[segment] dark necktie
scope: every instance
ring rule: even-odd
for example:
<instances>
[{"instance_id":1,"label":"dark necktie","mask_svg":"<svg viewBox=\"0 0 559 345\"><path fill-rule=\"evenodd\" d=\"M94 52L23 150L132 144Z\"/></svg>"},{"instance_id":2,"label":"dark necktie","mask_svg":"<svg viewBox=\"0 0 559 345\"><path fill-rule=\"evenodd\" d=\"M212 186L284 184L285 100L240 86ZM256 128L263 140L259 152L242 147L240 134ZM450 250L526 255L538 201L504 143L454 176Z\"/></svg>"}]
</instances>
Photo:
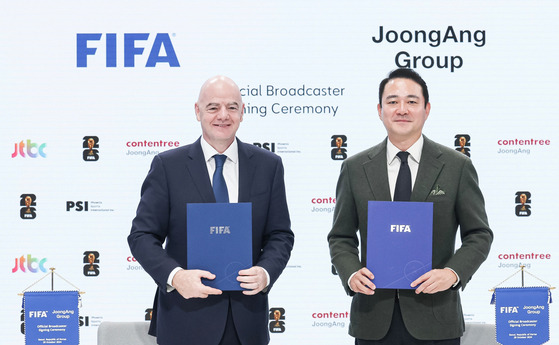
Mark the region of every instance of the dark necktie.
<instances>
[{"instance_id":1,"label":"dark necktie","mask_svg":"<svg viewBox=\"0 0 559 345\"><path fill-rule=\"evenodd\" d=\"M408 163L409 152L400 151L397 155L400 159L401 163L396 183L394 195L394 201L410 201L411 194L412 190L411 183L411 172Z\"/></svg>"},{"instance_id":2,"label":"dark necktie","mask_svg":"<svg viewBox=\"0 0 559 345\"><path fill-rule=\"evenodd\" d=\"M227 155L213 155L216 166L213 177L213 188L215 197L217 203L228 203L229 199L227 187L223 174L223 169L224 163L227 158Z\"/></svg>"}]
</instances>

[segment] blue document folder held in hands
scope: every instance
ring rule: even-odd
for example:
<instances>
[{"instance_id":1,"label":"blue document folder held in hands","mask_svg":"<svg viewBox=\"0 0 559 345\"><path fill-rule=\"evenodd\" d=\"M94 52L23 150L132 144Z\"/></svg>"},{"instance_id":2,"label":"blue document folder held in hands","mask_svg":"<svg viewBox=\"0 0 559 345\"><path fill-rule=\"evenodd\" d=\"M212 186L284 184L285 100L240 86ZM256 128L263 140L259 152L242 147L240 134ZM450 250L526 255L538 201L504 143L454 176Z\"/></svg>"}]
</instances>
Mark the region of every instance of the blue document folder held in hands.
<instances>
[{"instance_id":1,"label":"blue document folder held in hands","mask_svg":"<svg viewBox=\"0 0 559 345\"><path fill-rule=\"evenodd\" d=\"M432 269L433 208L433 204L429 202L402 202L368 201L367 255L366 262L367 267L374 275L373 282L377 288L396 289L412 289L410 285L414 280Z\"/></svg>"},{"instance_id":2,"label":"blue document folder held in hands","mask_svg":"<svg viewBox=\"0 0 559 345\"><path fill-rule=\"evenodd\" d=\"M217 275L214 280L203 279L202 284L226 291L243 290L236 279L240 270L252 267L252 203L196 203L186 205L187 209L187 268L205 270Z\"/></svg>"}]
</instances>

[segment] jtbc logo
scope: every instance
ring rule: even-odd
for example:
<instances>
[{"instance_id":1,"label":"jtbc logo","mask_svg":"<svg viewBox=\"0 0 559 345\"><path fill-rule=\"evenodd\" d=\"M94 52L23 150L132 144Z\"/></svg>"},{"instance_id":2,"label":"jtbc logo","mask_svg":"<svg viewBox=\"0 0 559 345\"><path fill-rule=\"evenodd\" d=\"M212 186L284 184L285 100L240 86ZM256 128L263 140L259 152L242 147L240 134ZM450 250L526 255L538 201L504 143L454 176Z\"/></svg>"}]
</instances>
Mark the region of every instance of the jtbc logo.
<instances>
[{"instance_id":1,"label":"jtbc logo","mask_svg":"<svg viewBox=\"0 0 559 345\"><path fill-rule=\"evenodd\" d=\"M518 191L520 192L516 192L515 201L516 204L515 209L515 214L520 217L527 217L531 215L531 206L529 205L531 202L531 193L527 191Z\"/></svg>"},{"instance_id":2,"label":"jtbc logo","mask_svg":"<svg viewBox=\"0 0 559 345\"><path fill-rule=\"evenodd\" d=\"M97 276L100 274L99 267L98 262L99 264L99 252L95 251L87 251L82 255L84 255L83 262L85 264L83 268L83 274L86 276Z\"/></svg>"},{"instance_id":3,"label":"jtbc logo","mask_svg":"<svg viewBox=\"0 0 559 345\"><path fill-rule=\"evenodd\" d=\"M344 148L347 147L347 137L344 135L333 135L331 138L331 147L334 147L331 151L331 158L334 160L345 160L347 157L347 150Z\"/></svg>"},{"instance_id":4,"label":"jtbc logo","mask_svg":"<svg viewBox=\"0 0 559 345\"><path fill-rule=\"evenodd\" d=\"M145 67L154 67L158 63L168 63L170 67L180 67L175 51L168 33L158 33L155 38L148 58ZM123 42L124 62L124 67L135 67L135 56L143 54L145 48L136 46L136 41L147 41L150 35L149 33L125 33ZM87 59L88 55L95 55L98 48L88 47L88 41L100 41L103 35L102 33L78 33L76 41L76 49L77 67L87 67ZM117 33L109 33L105 35L105 57L106 67L117 67ZM163 46L166 55L159 55Z\"/></svg>"},{"instance_id":5,"label":"jtbc logo","mask_svg":"<svg viewBox=\"0 0 559 345\"><path fill-rule=\"evenodd\" d=\"M271 308L270 311L269 316L269 320L271 320L269 324L269 331L273 333L281 333L285 332L285 322L281 320L285 320L285 309L283 308Z\"/></svg>"},{"instance_id":6,"label":"jtbc logo","mask_svg":"<svg viewBox=\"0 0 559 345\"><path fill-rule=\"evenodd\" d=\"M46 154L44 151L46 147L46 143L40 144L34 143L28 139L25 144L23 140L18 143L14 143L15 149L11 156L14 158L18 156L18 153L22 157L26 157L26 152L28 157L35 158L39 156L46 158Z\"/></svg>"},{"instance_id":7,"label":"jtbc logo","mask_svg":"<svg viewBox=\"0 0 559 345\"><path fill-rule=\"evenodd\" d=\"M39 270L45 273L48 271L45 267L46 257L40 260L31 256L29 253L26 258L23 254L19 259L15 257L15 265L12 270L12 274L18 271L18 269L25 273L28 271L32 273L37 273ZM27 271L26 269L27 266Z\"/></svg>"},{"instance_id":8,"label":"jtbc logo","mask_svg":"<svg viewBox=\"0 0 559 345\"><path fill-rule=\"evenodd\" d=\"M83 142L82 146L85 150L83 152L83 160L86 161L95 161L99 160L99 138L96 136L87 136L83 137Z\"/></svg>"},{"instance_id":9,"label":"jtbc logo","mask_svg":"<svg viewBox=\"0 0 559 345\"><path fill-rule=\"evenodd\" d=\"M455 150L462 153L467 156L470 157L470 147L469 149L470 143L470 136L467 134L456 134L455 137L454 146L456 147Z\"/></svg>"},{"instance_id":10,"label":"jtbc logo","mask_svg":"<svg viewBox=\"0 0 559 345\"><path fill-rule=\"evenodd\" d=\"M273 152L275 152L275 143L270 143L264 142L266 143L253 143L253 145L267 150Z\"/></svg>"},{"instance_id":11,"label":"jtbc logo","mask_svg":"<svg viewBox=\"0 0 559 345\"><path fill-rule=\"evenodd\" d=\"M66 211L69 211L73 209L76 211L80 212L83 211L88 211L88 201L79 201L75 202L71 201L67 201L66 204Z\"/></svg>"},{"instance_id":12,"label":"jtbc logo","mask_svg":"<svg viewBox=\"0 0 559 345\"><path fill-rule=\"evenodd\" d=\"M20 217L23 219L35 219L36 217L36 208L33 206L36 206L36 198L35 194L22 194L20 197L20 206L22 207L20 210Z\"/></svg>"}]
</instances>

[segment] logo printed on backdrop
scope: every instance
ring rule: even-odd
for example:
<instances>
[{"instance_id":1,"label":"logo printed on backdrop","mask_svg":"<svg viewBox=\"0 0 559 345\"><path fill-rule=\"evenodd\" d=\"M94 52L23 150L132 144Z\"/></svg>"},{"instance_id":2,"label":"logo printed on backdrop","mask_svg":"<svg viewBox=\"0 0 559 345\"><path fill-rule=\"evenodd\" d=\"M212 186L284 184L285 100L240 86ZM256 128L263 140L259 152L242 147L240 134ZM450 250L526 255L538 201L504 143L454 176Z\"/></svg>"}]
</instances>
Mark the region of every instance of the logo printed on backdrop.
<instances>
[{"instance_id":1,"label":"logo printed on backdrop","mask_svg":"<svg viewBox=\"0 0 559 345\"><path fill-rule=\"evenodd\" d=\"M311 212L329 213L333 212L336 201L336 197L312 197L311 200L312 207Z\"/></svg>"},{"instance_id":2,"label":"logo printed on backdrop","mask_svg":"<svg viewBox=\"0 0 559 345\"><path fill-rule=\"evenodd\" d=\"M30 254L27 254L27 256L23 255L19 258L15 257L15 264L12 269L12 273L16 273L19 270L24 273L28 272L32 273L36 273L40 271L46 274L47 270L45 266L47 259L45 258L39 259L34 257Z\"/></svg>"},{"instance_id":3,"label":"logo printed on backdrop","mask_svg":"<svg viewBox=\"0 0 559 345\"><path fill-rule=\"evenodd\" d=\"M398 45L411 43L415 44L420 43L427 43L431 47L438 47L442 44L451 43L457 44L472 43L476 47L481 47L485 46L485 30L477 30L472 32L471 30L462 30L456 31L453 26L448 26L443 34L440 30L432 30L428 31L422 30L403 30L399 32L395 30L388 30L384 34L384 26L379 26L378 34L372 37L372 41L377 44L381 43L385 41L390 44L400 42ZM451 73L463 66L464 62L463 58L459 56L414 56L405 51L399 51L395 57L395 63L398 68L411 68L415 69L421 67L428 69L435 67L442 69L449 69Z\"/></svg>"},{"instance_id":4,"label":"logo printed on backdrop","mask_svg":"<svg viewBox=\"0 0 559 345\"><path fill-rule=\"evenodd\" d=\"M462 153L467 156L470 157L470 136L467 134L459 134L455 135L455 140L454 142L455 150Z\"/></svg>"},{"instance_id":5,"label":"logo printed on backdrop","mask_svg":"<svg viewBox=\"0 0 559 345\"><path fill-rule=\"evenodd\" d=\"M33 142L28 138L25 143L23 140L14 144L14 151L11 156L14 158L18 156L24 157L36 158L40 156L46 159L45 149L47 145L46 143L38 144Z\"/></svg>"},{"instance_id":6,"label":"logo printed on backdrop","mask_svg":"<svg viewBox=\"0 0 559 345\"><path fill-rule=\"evenodd\" d=\"M347 136L343 135L332 135L331 138L331 147L333 148L331 151L331 158L334 160L345 160L347 157L347 149L346 151L347 143Z\"/></svg>"},{"instance_id":7,"label":"logo printed on backdrop","mask_svg":"<svg viewBox=\"0 0 559 345\"><path fill-rule=\"evenodd\" d=\"M23 206L20 210L20 218L23 219L35 219L36 217L36 208L33 206L36 206L36 198L35 194L22 194L20 197L20 206Z\"/></svg>"},{"instance_id":8,"label":"logo printed on backdrop","mask_svg":"<svg viewBox=\"0 0 559 345\"><path fill-rule=\"evenodd\" d=\"M313 324L310 326L315 327L328 328L337 327L344 328L347 322L339 320L345 320L349 319L349 311L343 312L333 312L331 311L326 313L322 312L316 312L312 313Z\"/></svg>"},{"instance_id":9,"label":"logo printed on backdrop","mask_svg":"<svg viewBox=\"0 0 559 345\"><path fill-rule=\"evenodd\" d=\"M138 141L127 141L125 145L126 145L127 149L126 155L131 156L155 156L160 152L160 148L164 151L169 149L174 148L180 147L180 141L164 140L155 141L143 140ZM159 150L150 150L155 148Z\"/></svg>"},{"instance_id":10,"label":"logo printed on backdrop","mask_svg":"<svg viewBox=\"0 0 559 345\"><path fill-rule=\"evenodd\" d=\"M272 152L276 152L275 151L276 144L275 143L271 143L267 142L261 143L254 142L253 145L264 149Z\"/></svg>"},{"instance_id":11,"label":"logo printed on backdrop","mask_svg":"<svg viewBox=\"0 0 559 345\"><path fill-rule=\"evenodd\" d=\"M270 308L269 319L270 320L269 327L269 331L272 333L284 333L285 331L285 309L283 308Z\"/></svg>"},{"instance_id":12,"label":"logo printed on backdrop","mask_svg":"<svg viewBox=\"0 0 559 345\"><path fill-rule=\"evenodd\" d=\"M83 155L83 160L86 161L98 161L99 159L99 138L96 136L85 136L84 135L83 140L82 148L84 148Z\"/></svg>"},{"instance_id":13,"label":"logo printed on backdrop","mask_svg":"<svg viewBox=\"0 0 559 345\"><path fill-rule=\"evenodd\" d=\"M100 274L99 267L99 252L95 251L87 251L82 254L84 255L83 262L85 264L83 268L83 274L86 276L91 277L95 277L99 275Z\"/></svg>"},{"instance_id":14,"label":"logo printed on backdrop","mask_svg":"<svg viewBox=\"0 0 559 345\"><path fill-rule=\"evenodd\" d=\"M105 54L104 58L106 67L117 67L117 52L122 51L124 55L121 62L126 67L135 67L136 60L136 56L142 56L149 43L137 46L137 41L148 41L150 33L124 33L123 37L114 33L108 33L104 35L105 39ZM156 67L157 64L165 64L171 67L180 67L172 42L168 33L157 33L151 47L149 55L144 67ZM88 68L88 56L95 56L97 52L97 48L103 45L99 42L93 42L89 45L90 41L101 41L103 37L103 33L76 33L76 59L77 67ZM102 57L97 56L97 61L101 61ZM164 51L162 54L162 47Z\"/></svg>"},{"instance_id":15,"label":"logo printed on backdrop","mask_svg":"<svg viewBox=\"0 0 559 345\"><path fill-rule=\"evenodd\" d=\"M133 271L143 271L143 268L137 261L134 256L128 256L126 260L127 260L128 266L126 269L126 270Z\"/></svg>"},{"instance_id":16,"label":"logo printed on backdrop","mask_svg":"<svg viewBox=\"0 0 559 345\"><path fill-rule=\"evenodd\" d=\"M527 205L531 203L531 193L527 191L518 191L520 192L516 192L515 199L515 203L517 204L515 207L515 214L519 217L527 217L531 215L531 205Z\"/></svg>"},{"instance_id":17,"label":"logo printed on backdrop","mask_svg":"<svg viewBox=\"0 0 559 345\"><path fill-rule=\"evenodd\" d=\"M146 310L145 308L145 312L144 319L146 321L150 321L152 320L153 308L147 308Z\"/></svg>"},{"instance_id":18,"label":"logo printed on backdrop","mask_svg":"<svg viewBox=\"0 0 559 345\"><path fill-rule=\"evenodd\" d=\"M540 147L548 147L551 145L551 141L548 139L536 139L532 138L522 139L515 138L513 139L501 139L497 140L497 144L499 147L497 153L500 154L524 154L529 155L531 151L530 147L536 149Z\"/></svg>"}]
</instances>

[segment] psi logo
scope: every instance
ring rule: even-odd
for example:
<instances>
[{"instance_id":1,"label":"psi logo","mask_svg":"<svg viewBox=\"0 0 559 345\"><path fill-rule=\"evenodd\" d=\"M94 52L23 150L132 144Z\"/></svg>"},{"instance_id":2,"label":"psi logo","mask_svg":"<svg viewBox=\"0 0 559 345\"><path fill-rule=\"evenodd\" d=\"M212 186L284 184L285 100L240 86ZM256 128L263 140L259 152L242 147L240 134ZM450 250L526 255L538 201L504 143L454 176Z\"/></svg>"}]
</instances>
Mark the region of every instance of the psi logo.
<instances>
[{"instance_id":1,"label":"psi logo","mask_svg":"<svg viewBox=\"0 0 559 345\"><path fill-rule=\"evenodd\" d=\"M33 194L22 194L20 197L20 206L23 206L20 210L20 215L21 219L35 219L36 217L36 196Z\"/></svg>"}]
</instances>

